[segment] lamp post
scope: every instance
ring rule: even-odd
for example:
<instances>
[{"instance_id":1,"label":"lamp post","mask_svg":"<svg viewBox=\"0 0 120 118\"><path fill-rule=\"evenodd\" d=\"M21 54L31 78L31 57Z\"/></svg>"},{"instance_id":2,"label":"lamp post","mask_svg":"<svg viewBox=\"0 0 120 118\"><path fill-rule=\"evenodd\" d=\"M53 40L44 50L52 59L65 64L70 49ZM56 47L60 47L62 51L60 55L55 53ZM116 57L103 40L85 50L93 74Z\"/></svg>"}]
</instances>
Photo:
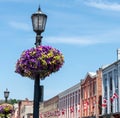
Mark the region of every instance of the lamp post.
<instances>
[{"instance_id":1,"label":"lamp post","mask_svg":"<svg viewBox=\"0 0 120 118\"><path fill-rule=\"evenodd\" d=\"M6 91L4 91L5 103L7 103L7 100L9 96L9 92L10 93L6 87ZM4 115L5 115L5 118L7 118L7 116L6 111Z\"/></svg>"},{"instance_id":2,"label":"lamp post","mask_svg":"<svg viewBox=\"0 0 120 118\"><path fill-rule=\"evenodd\" d=\"M47 19L47 15L46 15L43 13L42 12L40 8L41 7L39 7L37 12L33 14L32 14L31 18L32 20L32 24L34 32L36 32L36 39L35 46L37 47L42 44L41 43L42 38L41 33L44 32ZM43 86L40 86L40 74L36 74L35 76L34 87L34 98L33 113L33 118L39 118L39 103L42 99L43 97L42 92L43 94Z\"/></svg>"},{"instance_id":3,"label":"lamp post","mask_svg":"<svg viewBox=\"0 0 120 118\"><path fill-rule=\"evenodd\" d=\"M7 100L9 96L9 92L10 93L6 87L6 91L4 91L5 102L7 103Z\"/></svg>"}]
</instances>

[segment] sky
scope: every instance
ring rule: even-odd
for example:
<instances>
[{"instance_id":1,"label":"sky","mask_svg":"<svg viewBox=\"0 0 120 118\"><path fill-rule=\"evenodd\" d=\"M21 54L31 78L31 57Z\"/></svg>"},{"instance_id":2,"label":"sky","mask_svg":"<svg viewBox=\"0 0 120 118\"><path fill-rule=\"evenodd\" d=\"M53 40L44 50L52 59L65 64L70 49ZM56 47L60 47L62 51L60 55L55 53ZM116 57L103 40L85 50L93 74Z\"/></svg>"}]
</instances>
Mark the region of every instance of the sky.
<instances>
[{"instance_id":1,"label":"sky","mask_svg":"<svg viewBox=\"0 0 120 118\"><path fill-rule=\"evenodd\" d=\"M35 46L34 44L36 35L32 28L31 15L37 11L39 5L40 5L42 12L48 16L45 30L42 34L43 38L42 41L42 45L48 45L53 47L61 51L64 56L64 64L61 69L57 72L52 74L44 80L40 80L40 85L44 85L44 100L50 99L58 94L80 82L80 80L85 78L87 72L96 72L100 68L105 65L110 64L117 61L117 49L120 48L120 0L0 0L0 62L0 99L4 99L4 92L7 88L10 92L9 99L20 99L24 100L26 98L33 100L34 90L34 81L27 77L23 77L15 72L15 68L17 60L19 59L22 52Z\"/></svg>"}]
</instances>

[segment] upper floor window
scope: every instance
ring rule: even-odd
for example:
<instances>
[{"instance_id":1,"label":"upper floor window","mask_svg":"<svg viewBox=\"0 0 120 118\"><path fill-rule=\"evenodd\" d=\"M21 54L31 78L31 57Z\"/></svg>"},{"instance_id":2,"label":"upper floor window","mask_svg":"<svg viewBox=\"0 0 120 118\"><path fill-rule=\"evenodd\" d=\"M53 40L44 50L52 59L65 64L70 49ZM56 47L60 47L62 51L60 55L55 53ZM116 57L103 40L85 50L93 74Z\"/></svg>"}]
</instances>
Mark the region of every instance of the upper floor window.
<instances>
[{"instance_id":1,"label":"upper floor window","mask_svg":"<svg viewBox=\"0 0 120 118\"><path fill-rule=\"evenodd\" d=\"M109 72L109 80L110 84L109 82L110 90L111 92L113 90L112 81L112 72L113 71Z\"/></svg>"},{"instance_id":2,"label":"upper floor window","mask_svg":"<svg viewBox=\"0 0 120 118\"><path fill-rule=\"evenodd\" d=\"M90 85L88 85L88 99L90 96Z\"/></svg>"},{"instance_id":3,"label":"upper floor window","mask_svg":"<svg viewBox=\"0 0 120 118\"><path fill-rule=\"evenodd\" d=\"M96 82L93 82L93 95L97 94L96 93Z\"/></svg>"},{"instance_id":4,"label":"upper floor window","mask_svg":"<svg viewBox=\"0 0 120 118\"><path fill-rule=\"evenodd\" d=\"M77 104L77 98L78 94L77 96L77 90L75 93L75 104Z\"/></svg>"},{"instance_id":5,"label":"upper floor window","mask_svg":"<svg viewBox=\"0 0 120 118\"><path fill-rule=\"evenodd\" d=\"M118 87L118 78L117 71L118 70L114 69L114 73L115 85L116 90Z\"/></svg>"},{"instance_id":6,"label":"upper floor window","mask_svg":"<svg viewBox=\"0 0 120 118\"><path fill-rule=\"evenodd\" d=\"M84 90L84 94L83 92L84 96L84 99L88 98L87 97L87 87L85 85Z\"/></svg>"},{"instance_id":7,"label":"upper floor window","mask_svg":"<svg viewBox=\"0 0 120 118\"><path fill-rule=\"evenodd\" d=\"M107 86L107 75L106 74L102 77L104 77L104 86Z\"/></svg>"},{"instance_id":8,"label":"upper floor window","mask_svg":"<svg viewBox=\"0 0 120 118\"><path fill-rule=\"evenodd\" d=\"M80 103L80 90L78 90L78 103Z\"/></svg>"},{"instance_id":9,"label":"upper floor window","mask_svg":"<svg viewBox=\"0 0 120 118\"><path fill-rule=\"evenodd\" d=\"M89 88L90 94L91 97L92 95L92 90L91 92L92 88L92 84L90 84L90 90Z\"/></svg>"},{"instance_id":10,"label":"upper floor window","mask_svg":"<svg viewBox=\"0 0 120 118\"><path fill-rule=\"evenodd\" d=\"M107 78L107 74L104 74L103 77L103 87L104 93L104 97L107 97L107 91L108 93L107 88L108 83Z\"/></svg>"},{"instance_id":11,"label":"upper floor window","mask_svg":"<svg viewBox=\"0 0 120 118\"><path fill-rule=\"evenodd\" d=\"M83 100L84 96L84 88L81 88L81 97Z\"/></svg>"}]
</instances>

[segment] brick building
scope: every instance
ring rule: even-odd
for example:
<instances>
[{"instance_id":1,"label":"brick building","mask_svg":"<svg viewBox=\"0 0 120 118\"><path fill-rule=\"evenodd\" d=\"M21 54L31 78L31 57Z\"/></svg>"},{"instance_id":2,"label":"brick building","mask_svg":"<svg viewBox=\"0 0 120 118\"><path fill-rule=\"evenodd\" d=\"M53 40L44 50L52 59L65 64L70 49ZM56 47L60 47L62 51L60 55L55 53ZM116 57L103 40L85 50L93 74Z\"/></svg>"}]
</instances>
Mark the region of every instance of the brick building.
<instances>
[{"instance_id":1,"label":"brick building","mask_svg":"<svg viewBox=\"0 0 120 118\"><path fill-rule=\"evenodd\" d=\"M18 104L18 117L16 118L32 118L33 114L33 101L30 101L27 99L23 100L21 100Z\"/></svg>"},{"instance_id":2,"label":"brick building","mask_svg":"<svg viewBox=\"0 0 120 118\"><path fill-rule=\"evenodd\" d=\"M58 96L54 96L54 97L41 103L40 106L40 118L49 118L47 117L52 118L58 118L59 114L60 114L58 108L58 101L59 97Z\"/></svg>"},{"instance_id":3,"label":"brick building","mask_svg":"<svg viewBox=\"0 0 120 118\"><path fill-rule=\"evenodd\" d=\"M101 86L102 88L102 83L101 85L102 80L102 76L101 69L99 69L96 73L90 72L87 73L85 78L84 79L81 83L81 113L80 111L81 118L89 118L94 117L98 118L98 117L101 113L101 106L102 108L101 104L102 90Z\"/></svg>"}]
</instances>

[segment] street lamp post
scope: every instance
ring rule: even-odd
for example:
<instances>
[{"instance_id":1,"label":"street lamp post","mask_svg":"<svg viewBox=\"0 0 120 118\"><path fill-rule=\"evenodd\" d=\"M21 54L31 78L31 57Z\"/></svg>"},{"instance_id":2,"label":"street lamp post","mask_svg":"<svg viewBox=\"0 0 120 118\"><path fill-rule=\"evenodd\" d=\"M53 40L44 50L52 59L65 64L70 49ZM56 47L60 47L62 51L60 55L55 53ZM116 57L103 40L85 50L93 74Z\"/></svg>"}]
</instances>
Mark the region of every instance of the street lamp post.
<instances>
[{"instance_id":1,"label":"street lamp post","mask_svg":"<svg viewBox=\"0 0 120 118\"><path fill-rule=\"evenodd\" d=\"M36 32L36 39L35 46L37 47L42 44L41 43L42 38L41 33L44 32L47 18L47 17L48 16L43 13L42 12L40 8L41 7L39 7L37 12L33 14L32 14L31 18L32 20L32 24L34 32ZM39 118L39 103L42 99L43 97L42 92L43 94L42 90L43 92L43 86L40 86L40 74L36 74L35 76L34 87L34 98L33 113L33 118Z\"/></svg>"},{"instance_id":2,"label":"street lamp post","mask_svg":"<svg viewBox=\"0 0 120 118\"><path fill-rule=\"evenodd\" d=\"M9 92L10 93L6 87L6 91L4 91L5 103L7 103L7 100L9 96ZM4 115L5 115L5 118L7 118L7 116L6 111Z\"/></svg>"},{"instance_id":3,"label":"street lamp post","mask_svg":"<svg viewBox=\"0 0 120 118\"><path fill-rule=\"evenodd\" d=\"M6 91L4 91L5 102L7 103L7 100L9 96L9 92L10 93L6 87Z\"/></svg>"}]
</instances>

